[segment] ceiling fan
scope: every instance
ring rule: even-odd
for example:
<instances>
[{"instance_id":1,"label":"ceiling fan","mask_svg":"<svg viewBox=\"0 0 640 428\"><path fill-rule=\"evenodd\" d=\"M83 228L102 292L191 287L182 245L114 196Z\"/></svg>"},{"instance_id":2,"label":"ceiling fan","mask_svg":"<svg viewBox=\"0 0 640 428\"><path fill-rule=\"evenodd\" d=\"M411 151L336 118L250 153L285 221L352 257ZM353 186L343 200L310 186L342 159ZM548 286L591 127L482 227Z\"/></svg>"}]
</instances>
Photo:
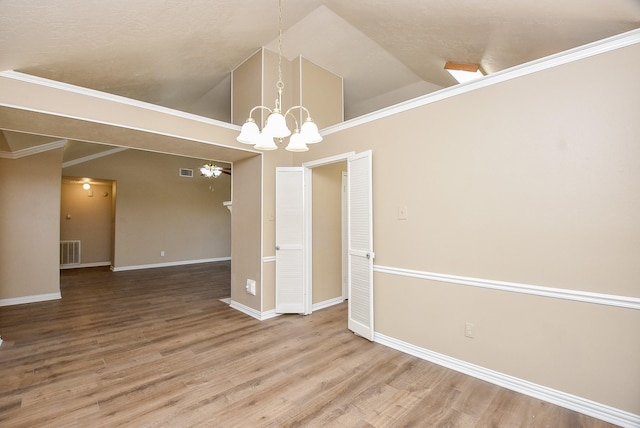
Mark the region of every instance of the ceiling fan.
<instances>
[{"instance_id":1,"label":"ceiling fan","mask_svg":"<svg viewBox=\"0 0 640 428\"><path fill-rule=\"evenodd\" d=\"M208 178L217 178L223 174L231 175L231 169L218 166L217 164L207 163L200 168L201 176L204 176Z\"/></svg>"}]
</instances>

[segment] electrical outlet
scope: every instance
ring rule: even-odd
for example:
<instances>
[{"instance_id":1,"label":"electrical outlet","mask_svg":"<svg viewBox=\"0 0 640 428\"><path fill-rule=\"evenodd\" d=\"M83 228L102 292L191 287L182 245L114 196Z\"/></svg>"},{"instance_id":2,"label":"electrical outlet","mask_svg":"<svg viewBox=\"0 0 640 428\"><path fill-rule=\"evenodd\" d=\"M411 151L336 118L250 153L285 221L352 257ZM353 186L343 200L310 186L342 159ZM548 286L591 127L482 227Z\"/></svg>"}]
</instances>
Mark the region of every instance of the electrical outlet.
<instances>
[{"instance_id":1,"label":"electrical outlet","mask_svg":"<svg viewBox=\"0 0 640 428\"><path fill-rule=\"evenodd\" d=\"M249 279L247 279L246 286L246 291L247 293L252 295L256 295L256 284L255 280Z\"/></svg>"},{"instance_id":2,"label":"electrical outlet","mask_svg":"<svg viewBox=\"0 0 640 428\"><path fill-rule=\"evenodd\" d=\"M465 336L469 338L474 338L475 336L475 325L472 323L469 322L465 323Z\"/></svg>"},{"instance_id":3,"label":"electrical outlet","mask_svg":"<svg viewBox=\"0 0 640 428\"><path fill-rule=\"evenodd\" d=\"M160 254L161 257L164 257L165 255L165 251L161 251Z\"/></svg>"}]
</instances>

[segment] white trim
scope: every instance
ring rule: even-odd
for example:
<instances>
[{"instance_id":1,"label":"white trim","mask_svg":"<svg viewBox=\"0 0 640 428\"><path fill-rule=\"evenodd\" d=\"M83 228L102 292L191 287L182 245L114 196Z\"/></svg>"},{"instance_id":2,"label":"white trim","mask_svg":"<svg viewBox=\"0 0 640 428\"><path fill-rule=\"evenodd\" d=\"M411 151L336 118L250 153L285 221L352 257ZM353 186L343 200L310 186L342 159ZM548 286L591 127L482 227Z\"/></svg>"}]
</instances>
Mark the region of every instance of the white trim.
<instances>
[{"instance_id":1,"label":"white trim","mask_svg":"<svg viewBox=\"0 0 640 428\"><path fill-rule=\"evenodd\" d=\"M640 298L631 297L575 290L507 282L459 276L382 266L377 265L373 267L375 272L427 280L436 281L483 288L561 299L619 307L630 309L640 310Z\"/></svg>"},{"instance_id":2,"label":"white trim","mask_svg":"<svg viewBox=\"0 0 640 428\"><path fill-rule=\"evenodd\" d=\"M303 286L304 298L304 315L310 315L313 311L313 254L312 212L313 214L312 193L313 184L312 179L312 169L303 167L302 169L303 179L303 197L302 206L303 228L303 238L304 242L303 246L304 282Z\"/></svg>"},{"instance_id":3,"label":"white trim","mask_svg":"<svg viewBox=\"0 0 640 428\"><path fill-rule=\"evenodd\" d=\"M624 427L640 427L640 416L629 412L537 384L515 377L460 360L426 349L411 344L380 333L375 333L373 341L405 353L494 384L560 406Z\"/></svg>"},{"instance_id":4,"label":"white trim","mask_svg":"<svg viewBox=\"0 0 640 428\"><path fill-rule=\"evenodd\" d=\"M79 164L89 161L104 157L123 151L124 151L129 149L125 147L117 147L112 149L97 153L91 155L76 159L65 162L62 164L62 168L73 166Z\"/></svg>"},{"instance_id":5,"label":"white trim","mask_svg":"<svg viewBox=\"0 0 640 428\"><path fill-rule=\"evenodd\" d=\"M230 300L230 307L252 317L256 319L261 321L282 315L275 312L275 309L268 311L262 312L258 310L252 308L238 302L234 300Z\"/></svg>"},{"instance_id":6,"label":"white trim","mask_svg":"<svg viewBox=\"0 0 640 428\"><path fill-rule=\"evenodd\" d=\"M12 159L16 159L37 154L40 153L64 147L69 140L60 140L40 145L19 150L12 152L0 151L0 158Z\"/></svg>"},{"instance_id":7,"label":"white trim","mask_svg":"<svg viewBox=\"0 0 640 428\"><path fill-rule=\"evenodd\" d=\"M276 257L275 255L273 256L267 256L263 257L263 263L271 262L275 262L276 261Z\"/></svg>"},{"instance_id":8,"label":"white trim","mask_svg":"<svg viewBox=\"0 0 640 428\"><path fill-rule=\"evenodd\" d=\"M407 111L471 91L503 82L558 66L587 58L635 44L640 43L640 28L622 34L607 38L582 46L509 68L470 82L449 87L361 116L330 127L324 128L320 134L324 136Z\"/></svg>"},{"instance_id":9,"label":"white trim","mask_svg":"<svg viewBox=\"0 0 640 428\"><path fill-rule=\"evenodd\" d=\"M53 293L37 295L18 297L16 298L0 299L0 306L9 306L23 304L40 302L54 300L58 300L62 298L61 293L57 292L58 293Z\"/></svg>"},{"instance_id":10,"label":"white trim","mask_svg":"<svg viewBox=\"0 0 640 428\"><path fill-rule=\"evenodd\" d=\"M155 268L176 266L185 265L205 263L224 261L230 261L232 257L221 257L217 258L213 258L193 260L179 261L159 263L153 264L137 265L116 267L112 267L111 270L115 272Z\"/></svg>"},{"instance_id":11,"label":"white trim","mask_svg":"<svg viewBox=\"0 0 640 428\"><path fill-rule=\"evenodd\" d=\"M308 314L312 313L317 308L312 304L313 294L313 280L312 275L313 253L312 249L313 231L312 221L313 213L313 207L312 203L313 197L312 170L314 168L328 165L340 162L346 162L350 157L355 155L356 151L352 151L306 162L302 164L305 180L303 213L305 226L304 234L305 250L305 270L307 273L307 293L310 310ZM323 306L318 309L320 309L327 306Z\"/></svg>"},{"instance_id":12,"label":"white trim","mask_svg":"<svg viewBox=\"0 0 640 428\"><path fill-rule=\"evenodd\" d=\"M260 319L261 321L277 317L282 315L284 314L277 313L274 308L273 310L265 311L261 312L261 317Z\"/></svg>"},{"instance_id":13,"label":"white trim","mask_svg":"<svg viewBox=\"0 0 640 428\"><path fill-rule=\"evenodd\" d=\"M110 266L112 265L111 261L106 261L102 262L82 263L77 264L61 265L60 264L60 269L62 270L71 269L82 268L97 267Z\"/></svg>"},{"instance_id":14,"label":"white trim","mask_svg":"<svg viewBox=\"0 0 640 428\"><path fill-rule=\"evenodd\" d=\"M23 73L13 70L0 71L0 77L5 77L10 79L38 85L73 93L79 94L113 102L166 114L173 116L209 124L218 126L229 129L240 130L239 126L218 120L157 105L125 97L53 80Z\"/></svg>"},{"instance_id":15,"label":"white trim","mask_svg":"<svg viewBox=\"0 0 640 428\"><path fill-rule=\"evenodd\" d=\"M336 305L343 303L346 300L342 297L335 297L337 298L330 299L320 302L313 304L312 309L314 311L323 309Z\"/></svg>"},{"instance_id":16,"label":"white trim","mask_svg":"<svg viewBox=\"0 0 640 428\"><path fill-rule=\"evenodd\" d=\"M260 311L264 307L265 291L264 293L264 258L265 260L264 251L264 243L265 239L264 235L265 213L264 203L265 199L264 191L265 179L265 169L264 162L265 158L264 154L260 154L260 165L261 171L260 178L260 223L261 227L259 235L260 243L260 256L263 261L260 265L260 276L259 280L260 288ZM233 298L233 290L230 297ZM275 283L274 285L274 294L275 292ZM273 257L275 262L275 254ZM275 247L275 241L274 243L274 249ZM275 277L275 270L274 275Z\"/></svg>"},{"instance_id":17,"label":"white trim","mask_svg":"<svg viewBox=\"0 0 640 428\"><path fill-rule=\"evenodd\" d=\"M352 156L356 154L355 150L350 152L348 152L332 156L316 160L306 162L301 165L306 168L311 168L323 166L339 162L348 160Z\"/></svg>"}]
</instances>

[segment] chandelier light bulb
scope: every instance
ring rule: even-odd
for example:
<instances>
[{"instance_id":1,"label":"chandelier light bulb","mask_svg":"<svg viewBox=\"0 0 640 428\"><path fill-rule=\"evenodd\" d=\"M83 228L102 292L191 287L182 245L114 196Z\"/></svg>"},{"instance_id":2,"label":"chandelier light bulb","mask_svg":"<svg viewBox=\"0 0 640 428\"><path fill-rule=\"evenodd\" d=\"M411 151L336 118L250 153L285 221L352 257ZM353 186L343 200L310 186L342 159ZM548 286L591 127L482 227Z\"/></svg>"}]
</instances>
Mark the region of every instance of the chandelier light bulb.
<instances>
[{"instance_id":1,"label":"chandelier light bulb","mask_svg":"<svg viewBox=\"0 0 640 428\"><path fill-rule=\"evenodd\" d=\"M284 138L290 136L291 132L287 126L286 121L284 117L278 110L273 110L275 111L268 116L265 128L263 129L263 133L267 133L275 138Z\"/></svg>"},{"instance_id":2,"label":"chandelier light bulb","mask_svg":"<svg viewBox=\"0 0 640 428\"><path fill-rule=\"evenodd\" d=\"M263 131L264 132L260 133L257 139L257 143L254 146L255 149L268 151L272 150L276 150L278 148L274 141L273 137Z\"/></svg>"},{"instance_id":3,"label":"chandelier light bulb","mask_svg":"<svg viewBox=\"0 0 640 428\"><path fill-rule=\"evenodd\" d=\"M296 129L290 138L289 143L286 148L287 151L296 152L304 152L310 150L306 144L303 136Z\"/></svg>"},{"instance_id":4,"label":"chandelier light bulb","mask_svg":"<svg viewBox=\"0 0 640 428\"><path fill-rule=\"evenodd\" d=\"M260 131L258 127L253 118L248 118L246 122L242 126L240 135L238 135L237 140L238 142L246 144L255 144L255 143L260 133Z\"/></svg>"},{"instance_id":5,"label":"chandelier light bulb","mask_svg":"<svg viewBox=\"0 0 640 428\"><path fill-rule=\"evenodd\" d=\"M319 133L317 125L312 121L309 116L303 124L301 128L301 133L305 140L306 144L312 144L317 143L322 141L322 138Z\"/></svg>"}]
</instances>

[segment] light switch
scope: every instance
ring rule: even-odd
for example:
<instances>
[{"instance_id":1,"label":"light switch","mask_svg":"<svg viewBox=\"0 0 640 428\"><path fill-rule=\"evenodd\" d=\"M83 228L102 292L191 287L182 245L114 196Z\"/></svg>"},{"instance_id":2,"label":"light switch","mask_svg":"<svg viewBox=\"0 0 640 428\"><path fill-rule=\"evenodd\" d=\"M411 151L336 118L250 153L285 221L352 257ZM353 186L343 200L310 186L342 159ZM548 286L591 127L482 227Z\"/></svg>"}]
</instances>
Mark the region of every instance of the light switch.
<instances>
[{"instance_id":1,"label":"light switch","mask_svg":"<svg viewBox=\"0 0 640 428\"><path fill-rule=\"evenodd\" d=\"M407 220L408 218L408 208L405 206L400 206L398 209L398 219L401 220Z\"/></svg>"}]
</instances>

